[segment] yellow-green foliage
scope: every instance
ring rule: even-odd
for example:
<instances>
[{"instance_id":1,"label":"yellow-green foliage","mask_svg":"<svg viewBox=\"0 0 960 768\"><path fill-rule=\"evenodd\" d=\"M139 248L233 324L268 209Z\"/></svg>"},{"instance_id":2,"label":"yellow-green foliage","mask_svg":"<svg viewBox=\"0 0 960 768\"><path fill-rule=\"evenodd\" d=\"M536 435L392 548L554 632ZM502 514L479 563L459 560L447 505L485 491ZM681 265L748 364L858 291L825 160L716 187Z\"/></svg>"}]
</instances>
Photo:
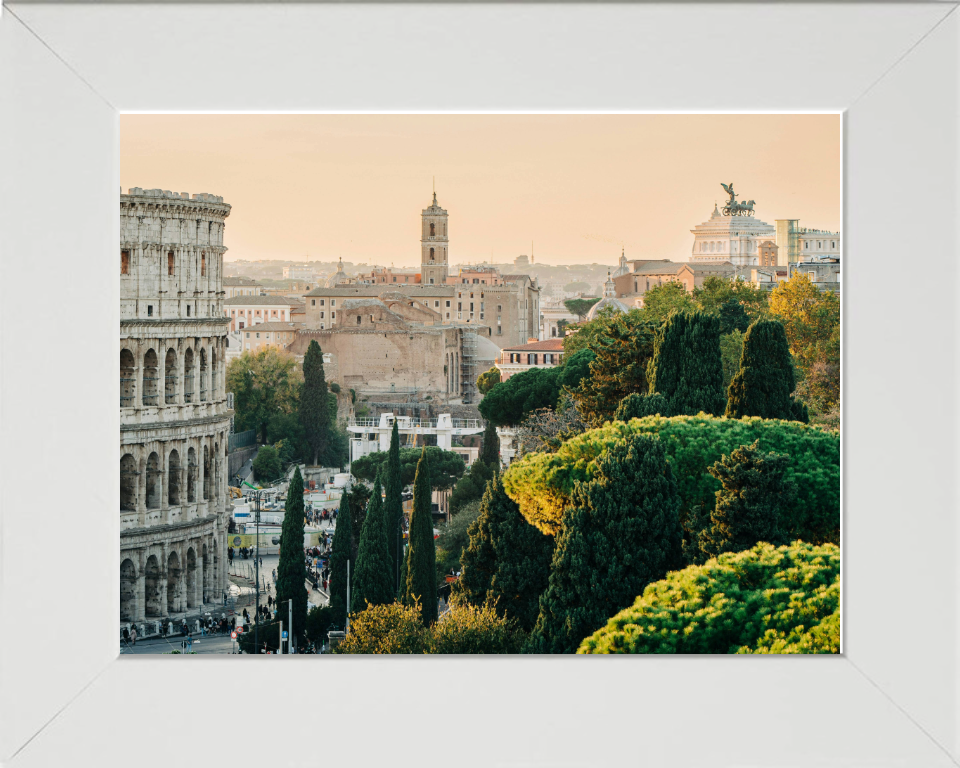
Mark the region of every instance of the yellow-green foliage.
<instances>
[{"instance_id":1,"label":"yellow-green foliage","mask_svg":"<svg viewBox=\"0 0 960 768\"><path fill-rule=\"evenodd\" d=\"M838 434L795 422L748 417L738 420L701 415L669 417L651 416L625 422L611 422L567 440L554 454L533 453L513 462L502 478L506 492L519 506L521 512L531 524L548 534L559 533L564 508L570 504L575 483L593 478L596 457L620 439L636 432L659 435L678 487L681 503L681 520L692 511L712 510L720 483L708 473L708 467L737 447L759 441L760 450L787 454L793 461L785 476L795 481L799 491L792 507L784 511L780 524L789 536L814 543L839 542L840 450Z\"/></svg>"},{"instance_id":2,"label":"yellow-green foliage","mask_svg":"<svg viewBox=\"0 0 960 768\"><path fill-rule=\"evenodd\" d=\"M365 610L351 614L350 633L333 651L342 654L514 654L519 652L526 637L513 621L498 616L492 606L477 607L461 604L453 605L432 627L425 627L421 620L419 605L406 605L395 603L375 606L368 604Z\"/></svg>"},{"instance_id":3,"label":"yellow-green foliage","mask_svg":"<svg viewBox=\"0 0 960 768\"><path fill-rule=\"evenodd\" d=\"M778 548L764 542L744 552L725 554L706 563L669 574L665 579L649 585L634 604L611 618L606 626L584 640L577 653L653 653L676 654L703 653L840 653L839 603L840 549L834 544L816 546L798 541Z\"/></svg>"}]
</instances>

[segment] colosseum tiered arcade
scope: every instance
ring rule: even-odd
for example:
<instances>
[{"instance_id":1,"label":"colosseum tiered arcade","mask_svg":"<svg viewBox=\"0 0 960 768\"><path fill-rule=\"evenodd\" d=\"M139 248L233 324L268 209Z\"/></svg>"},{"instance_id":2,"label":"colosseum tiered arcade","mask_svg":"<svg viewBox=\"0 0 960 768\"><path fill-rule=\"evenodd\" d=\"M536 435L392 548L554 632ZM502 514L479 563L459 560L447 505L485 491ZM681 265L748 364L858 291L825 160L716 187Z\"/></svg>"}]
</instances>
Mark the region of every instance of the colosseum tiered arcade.
<instances>
[{"instance_id":1,"label":"colosseum tiered arcade","mask_svg":"<svg viewBox=\"0 0 960 768\"><path fill-rule=\"evenodd\" d=\"M231 208L218 196L133 188L121 196L120 270L121 274L120 366L121 452L120 468L121 570L120 618L122 622L147 620L200 610L205 602L220 603L226 584L226 458L229 421L226 411L225 378L227 320L223 314L222 267L224 222Z\"/></svg>"}]
</instances>

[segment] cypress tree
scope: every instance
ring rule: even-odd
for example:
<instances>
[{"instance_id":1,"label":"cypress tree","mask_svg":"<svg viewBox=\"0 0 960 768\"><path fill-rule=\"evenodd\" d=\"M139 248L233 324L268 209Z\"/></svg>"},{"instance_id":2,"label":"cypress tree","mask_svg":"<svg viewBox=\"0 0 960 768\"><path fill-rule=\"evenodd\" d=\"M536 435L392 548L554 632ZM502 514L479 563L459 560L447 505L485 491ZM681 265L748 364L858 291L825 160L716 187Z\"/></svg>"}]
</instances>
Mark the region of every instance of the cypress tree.
<instances>
[{"instance_id":1,"label":"cypress tree","mask_svg":"<svg viewBox=\"0 0 960 768\"><path fill-rule=\"evenodd\" d=\"M344 494L342 498L338 513L330 560L330 598L329 603L333 611L333 624L341 627L345 626L347 610L347 565L351 560L353 546L352 537L352 521L349 494Z\"/></svg>"},{"instance_id":2,"label":"cypress tree","mask_svg":"<svg viewBox=\"0 0 960 768\"><path fill-rule=\"evenodd\" d=\"M425 625L430 625L437 620L437 588L436 557L431 508L431 487L425 447L417 468L414 486L413 510L411 515L407 558L407 568L403 602L409 606L419 601L422 619Z\"/></svg>"},{"instance_id":3,"label":"cypress tree","mask_svg":"<svg viewBox=\"0 0 960 768\"><path fill-rule=\"evenodd\" d=\"M359 553L356 562L356 575L351 584L351 612L363 611L368 602L374 606L393 602L395 595L392 578L392 564L387 547L386 529L383 523L383 508L381 484L379 474L375 482L372 495L368 504L360 538Z\"/></svg>"},{"instance_id":4,"label":"cypress tree","mask_svg":"<svg viewBox=\"0 0 960 768\"><path fill-rule=\"evenodd\" d=\"M312 464L316 465L321 457L326 454L330 443L331 421L329 402L329 395L324 373L322 351L317 341L312 339L304 356L303 369L304 377L299 404L299 417L312 453Z\"/></svg>"},{"instance_id":5,"label":"cypress tree","mask_svg":"<svg viewBox=\"0 0 960 768\"><path fill-rule=\"evenodd\" d=\"M535 653L574 653L582 640L604 625L610 617L632 604L648 584L663 578L667 571L681 566L681 534L678 514L680 502L676 486L658 438L636 433L615 443L596 460L596 472L592 480L576 484L572 505L566 510L552 560L548 585L540 600L540 612L526 650Z\"/></svg>"},{"instance_id":6,"label":"cypress tree","mask_svg":"<svg viewBox=\"0 0 960 768\"><path fill-rule=\"evenodd\" d=\"M521 514L517 505L504 491L502 480L498 474L488 483L481 504L480 516L469 528L469 543L461 558L461 575L452 589L456 597L478 607L491 604L499 616L515 619L525 632L532 629L538 617L540 596L547 587L554 540L529 524Z\"/></svg>"},{"instance_id":7,"label":"cypress tree","mask_svg":"<svg viewBox=\"0 0 960 768\"><path fill-rule=\"evenodd\" d=\"M298 465L289 485L285 506L285 512L281 532L281 551L277 571L276 594L281 618L286 619L286 601L293 599L293 611L294 631L301 640L305 637L307 609L306 569L303 551L304 521L303 481Z\"/></svg>"},{"instance_id":8,"label":"cypress tree","mask_svg":"<svg viewBox=\"0 0 960 768\"><path fill-rule=\"evenodd\" d=\"M750 326L744 338L739 370L730 383L725 417L738 419L747 416L756 416L766 419L778 419L802 421L808 421L805 407L795 402L791 396L795 389L795 376L790 352L784 328L781 322L774 320L758 320Z\"/></svg>"},{"instance_id":9,"label":"cypress tree","mask_svg":"<svg viewBox=\"0 0 960 768\"><path fill-rule=\"evenodd\" d=\"M671 415L697 415L700 411L713 415L722 415L725 406L723 388L723 369L720 345L720 323L717 318L701 311L691 313L677 312L670 316L657 332L654 344L654 354L650 368L650 393L660 393L666 398Z\"/></svg>"},{"instance_id":10,"label":"cypress tree","mask_svg":"<svg viewBox=\"0 0 960 768\"><path fill-rule=\"evenodd\" d=\"M743 306L738 300L731 298L724 302L719 309L719 317L721 326L720 331L721 335L725 335L735 330L742 332L746 331L750 324L750 318Z\"/></svg>"},{"instance_id":11,"label":"cypress tree","mask_svg":"<svg viewBox=\"0 0 960 768\"><path fill-rule=\"evenodd\" d=\"M672 415L667 400L659 393L643 395L636 393L632 393L621 400L614 415L614 420L626 422L634 418L640 418L651 415L657 415L668 417Z\"/></svg>"},{"instance_id":12,"label":"cypress tree","mask_svg":"<svg viewBox=\"0 0 960 768\"><path fill-rule=\"evenodd\" d=\"M384 486L385 494L383 515L388 546L391 558L394 590L397 595L402 589L401 567L403 539L399 529L403 515L402 496L402 477L399 450L399 434L396 419L394 421L387 461Z\"/></svg>"},{"instance_id":13,"label":"cypress tree","mask_svg":"<svg viewBox=\"0 0 960 768\"><path fill-rule=\"evenodd\" d=\"M482 440L482 447L478 458L482 461L495 472L499 471L500 465L499 449L500 451L499 440L495 426L492 421L488 420L485 425L485 429Z\"/></svg>"},{"instance_id":14,"label":"cypress tree","mask_svg":"<svg viewBox=\"0 0 960 768\"><path fill-rule=\"evenodd\" d=\"M710 517L710 525L699 536L701 562L725 552L740 552L750 549L760 541L779 546L788 543L788 538L780 525L780 513L792 505L796 492L796 484L787 474L791 461L789 456L772 452L764 453L759 449L759 440L749 445L740 446L708 468L709 473L721 482L721 489L716 492L716 505Z\"/></svg>"}]
</instances>

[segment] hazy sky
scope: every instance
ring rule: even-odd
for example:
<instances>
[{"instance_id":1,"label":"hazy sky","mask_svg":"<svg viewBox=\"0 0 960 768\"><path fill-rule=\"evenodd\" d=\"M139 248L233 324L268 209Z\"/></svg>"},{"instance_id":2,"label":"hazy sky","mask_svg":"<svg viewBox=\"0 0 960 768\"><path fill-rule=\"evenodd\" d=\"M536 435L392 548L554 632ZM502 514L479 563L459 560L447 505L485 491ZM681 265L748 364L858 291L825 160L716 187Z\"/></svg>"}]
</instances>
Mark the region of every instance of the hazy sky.
<instances>
[{"instance_id":1,"label":"hazy sky","mask_svg":"<svg viewBox=\"0 0 960 768\"><path fill-rule=\"evenodd\" d=\"M431 203L432 177L436 177L437 201L449 211L450 262L508 261L533 249L537 263L616 263L622 244L629 258L688 259L692 246L691 227L706 220L725 194L719 183L733 182L741 200L755 199L756 217L771 224L778 218L798 218L801 225L839 231L841 223L841 117L834 115L129 115L120 117L120 180L124 191L133 186L220 195L233 206L224 231L229 259L332 259L403 266L419 265L420 211Z\"/></svg>"}]
</instances>

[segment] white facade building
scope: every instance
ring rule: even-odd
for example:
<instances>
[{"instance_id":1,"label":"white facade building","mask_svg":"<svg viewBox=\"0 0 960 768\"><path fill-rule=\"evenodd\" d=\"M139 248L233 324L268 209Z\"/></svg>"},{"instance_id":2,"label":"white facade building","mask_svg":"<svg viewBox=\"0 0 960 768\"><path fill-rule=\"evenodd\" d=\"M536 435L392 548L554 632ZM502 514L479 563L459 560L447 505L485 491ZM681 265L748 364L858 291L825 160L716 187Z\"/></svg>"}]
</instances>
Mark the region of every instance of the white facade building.
<instances>
[{"instance_id":1,"label":"white facade building","mask_svg":"<svg viewBox=\"0 0 960 768\"><path fill-rule=\"evenodd\" d=\"M407 416L396 416L392 413L381 413L378 419L351 418L347 428L354 436L350 441L350 458L351 462L371 453L379 451L389 451L394 420L396 421L402 447L415 441L418 435L435 435L438 447L447 450L452 450L452 436L473 435L482 433L484 429L481 420L467 419L453 419L450 414L440 414L437 420L420 420Z\"/></svg>"},{"instance_id":2,"label":"white facade building","mask_svg":"<svg viewBox=\"0 0 960 768\"><path fill-rule=\"evenodd\" d=\"M715 209L708 220L694 227L691 231L694 235L694 242L689 261L696 262L718 263L727 261L738 266L759 265L759 245L766 241L776 242L776 230L774 226L750 216L723 215L715 204Z\"/></svg>"}]
</instances>

